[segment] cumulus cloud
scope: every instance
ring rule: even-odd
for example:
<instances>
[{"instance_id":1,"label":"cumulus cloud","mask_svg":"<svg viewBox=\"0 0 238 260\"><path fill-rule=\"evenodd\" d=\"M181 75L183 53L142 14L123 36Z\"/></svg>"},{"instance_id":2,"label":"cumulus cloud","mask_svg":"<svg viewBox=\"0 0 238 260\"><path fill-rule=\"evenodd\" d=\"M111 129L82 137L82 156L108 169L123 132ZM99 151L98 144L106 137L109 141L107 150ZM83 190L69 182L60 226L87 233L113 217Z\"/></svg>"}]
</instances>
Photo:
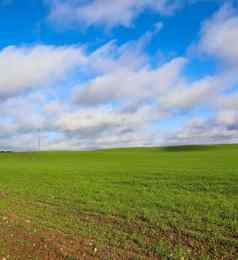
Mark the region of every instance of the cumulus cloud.
<instances>
[{"instance_id":1,"label":"cumulus cloud","mask_svg":"<svg viewBox=\"0 0 238 260\"><path fill-rule=\"evenodd\" d=\"M24 47L10 46L5 48L0 51L0 98L6 98L23 92L33 87L46 84L51 81L64 78L65 74L77 64L81 64L85 62L85 58L82 52L81 48L72 46L64 47L60 47L41 45L30 47Z\"/></svg>"},{"instance_id":2,"label":"cumulus cloud","mask_svg":"<svg viewBox=\"0 0 238 260\"><path fill-rule=\"evenodd\" d=\"M143 1L133 0L116 0L112 1L108 0L93 0L89 1L71 0L55 0L49 2L51 13L50 11L49 19L51 22L63 25L80 25L85 24L86 26L95 25L105 25L108 27L112 27L120 25L127 27L131 25L135 17L145 9L149 9L164 15L168 15L173 13L184 1L179 1L181 2L170 0L147 0Z\"/></svg>"},{"instance_id":3,"label":"cumulus cloud","mask_svg":"<svg viewBox=\"0 0 238 260\"><path fill-rule=\"evenodd\" d=\"M147 122L152 120L152 116L149 116L150 112L151 112L151 108L146 106L142 107L135 113L131 113L114 109L111 107L107 107L103 106L98 108L84 108L79 110L75 112L71 112L65 113L58 118L55 123L56 127L64 131L69 132L86 131L87 134L90 131L105 130L109 131L113 128L119 128L123 129L137 127L146 125Z\"/></svg>"},{"instance_id":4,"label":"cumulus cloud","mask_svg":"<svg viewBox=\"0 0 238 260\"><path fill-rule=\"evenodd\" d=\"M122 45L118 46L115 40L110 41L92 52L88 54L88 64L91 70L95 71L99 74L104 74L106 73L118 71L118 69L125 67L131 70L137 69L148 64L148 56L144 52L144 48L151 39L151 34L155 33L148 32L143 36L135 41L130 41Z\"/></svg>"},{"instance_id":5,"label":"cumulus cloud","mask_svg":"<svg viewBox=\"0 0 238 260\"><path fill-rule=\"evenodd\" d=\"M176 57L163 63L154 59L152 63L148 54L144 53L144 48L154 35L163 28L162 22L156 25L154 31L145 33L142 38L119 46L116 41L111 41L93 51L88 51L78 46L49 46L41 45L24 47L18 46L10 46L0 51L0 111L1 115L0 144L1 149L29 150L37 148L37 141L38 129L41 129L42 143L43 149L81 149L105 147L152 145L175 143L200 143L236 141L238 137L237 91L233 85L237 84L236 49L229 43L236 40L236 11L226 5L204 24L198 46L204 53L215 56L222 60L227 66L214 74L207 74L193 80L188 76L185 69L191 61L185 57ZM130 13L125 21L120 17L115 20L98 15L93 21L83 15L80 19L89 24L109 24L113 26L120 24L129 26L137 14L146 8L150 8L161 13L168 13L175 10L176 6L170 5L171 1L143 1L119 1L115 3L119 9L114 12L121 12L121 4ZM73 12L87 12L83 9L98 7L99 13L104 11L99 8L102 1L97 0L92 2L68 1L55 1L64 8L68 6L70 12L73 5ZM167 119L174 119L179 120L189 114L189 122L184 125L184 119L179 122L180 128L174 130L172 135L167 133L172 131L166 128L166 122L159 132L158 127ZM202 117L191 119L191 115L196 113L200 108L213 113L213 117L207 118ZM58 84L60 79L67 79L66 87ZM51 82L50 95L47 88L37 88L37 86L45 86ZM136 6L136 11L130 11Z\"/></svg>"},{"instance_id":6,"label":"cumulus cloud","mask_svg":"<svg viewBox=\"0 0 238 260\"><path fill-rule=\"evenodd\" d=\"M233 8L231 4L225 4L218 12L214 14L212 18L208 19L204 24L201 33L201 37L200 41L198 45L199 50L207 54L217 57L227 64L233 64L237 65L238 57L238 49L236 45L238 41L238 14L237 9Z\"/></svg>"},{"instance_id":7,"label":"cumulus cloud","mask_svg":"<svg viewBox=\"0 0 238 260\"><path fill-rule=\"evenodd\" d=\"M126 67L115 61L121 60L121 53L116 57L111 57L108 47L104 46L87 57L86 67L90 65L92 56L97 57L99 62L96 66L99 75L95 75L93 79L83 85L77 86L73 93L75 104L65 98L48 100L47 93L34 91L20 96L8 98L0 104L1 115L0 146L10 149L35 149L37 145L37 131L41 128L43 149L83 149L90 148L163 144L175 140L181 143L188 143L194 140L209 141L222 138L217 135L219 131L223 130L223 137L229 139L229 133L234 139L237 116L233 113L232 117L221 113L211 124L209 120L209 127L205 128L207 121L186 126L172 138L168 136L153 132L153 124L157 124L167 117L181 110L185 113L199 107L203 107L207 105L228 108L228 97L222 96L222 91L228 87L231 79L230 74L226 75L208 76L192 82L187 79L183 71L188 61L181 56L155 68L149 68L140 61ZM109 64L114 64L114 69L110 68ZM29 144L25 145L25 140L29 140ZM210 137L204 136L209 131ZM235 95L230 96L235 100ZM99 57L103 57L102 62Z\"/></svg>"},{"instance_id":8,"label":"cumulus cloud","mask_svg":"<svg viewBox=\"0 0 238 260\"><path fill-rule=\"evenodd\" d=\"M40 129L42 140L42 149L78 149L95 148L111 146L112 147L130 145L141 145L149 143L149 135L144 132L147 125L155 120L151 108L148 106L141 107L136 113L131 113L123 111L107 106L102 106L99 108L73 108L70 104L61 102L56 100L47 102L47 97L41 97L32 93L26 96L9 99L0 105L0 111L3 116L1 120L0 139L0 148L23 150L36 149L39 135L38 130ZM29 141L24 143L25 139ZM156 119L159 119L157 114Z\"/></svg>"},{"instance_id":9,"label":"cumulus cloud","mask_svg":"<svg viewBox=\"0 0 238 260\"><path fill-rule=\"evenodd\" d=\"M82 108L76 111L66 112L57 117L55 124L55 128L63 135L57 140L51 143L50 146L68 145L68 149L72 144L71 148L96 148L109 147L134 146L151 145L156 142L159 142L160 138L158 132L156 135L157 139L151 137L155 134L145 131L152 122L159 119L159 115L155 116L155 112L150 106L144 106L135 112L132 113L118 109L114 109L110 107L101 106L100 108Z\"/></svg>"},{"instance_id":10,"label":"cumulus cloud","mask_svg":"<svg viewBox=\"0 0 238 260\"><path fill-rule=\"evenodd\" d=\"M100 109L96 108L80 108L80 106L75 107L65 96L61 99L56 99L60 86L56 80L64 78L70 81L71 77L68 72L74 69L76 77L72 79L80 83L81 76L89 75L95 77L107 73L112 73L125 66L131 70L138 68L147 63L146 58L141 51L144 45L144 37L137 42L133 42L117 47L113 41L99 48L92 52L87 52L76 46L64 46L60 47L48 46L18 47L14 46L6 48L1 51L0 67L3 72L0 77L0 95L1 99L0 106L1 119L0 140L0 145L2 148L17 149L35 149L36 146L29 143L20 143L27 139L32 140L35 144L38 130L41 129L41 133L46 136L47 149L51 147L66 147L64 146L57 146L56 143L67 144L69 149L73 139L76 146L77 139L84 140L84 145L81 143L80 147L86 147L86 143L90 144L91 148L96 141L101 144L108 134L113 133L117 134L121 131L127 132L131 132L135 124L142 125L142 121L146 122L145 116L146 112L140 112L138 116L121 111L107 108L103 105ZM56 139L48 140L48 135L57 136L61 136L62 140ZM51 88L38 88L35 86L44 86L51 82Z\"/></svg>"},{"instance_id":11,"label":"cumulus cloud","mask_svg":"<svg viewBox=\"0 0 238 260\"><path fill-rule=\"evenodd\" d=\"M178 130L177 130L175 134L168 137L167 139L167 143L176 144L196 144L219 143L227 143L238 142L238 115L237 111L231 110L221 110L213 117L205 119L203 118L195 118L191 120L184 126Z\"/></svg>"},{"instance_id":12,"label":"cumulus cloud","mask_svg":"<svg viewBox=\"0 0 238 260\"><path fill-rule=\"evenodd\" d=\"M188 111L195 107L205 107L209 106L212 107L216 107L220 101L221 104L221 97L223 97L223 92L230 89L233 84L237 82L236 73L234 72L223 72L218 74L214 75L205 76L197 80L193 81L187 79L184 74L181 79L177 81L178 83L174 86L172 91L168 91L159 97L160 105L161 106L170 110L176 110L177 112L181 109L182 110Z\"/></svg>"},{"instance_id":13,"label":"cumulus cloud","mask_svg":"<svg viewBox=\"0 0 238 260\"><path fill-rule=\"evenodd\" d=\"M236 92L233 93L228 95L222 96L219 97L217 101L218 103L217 105L220 107L231 110L238 110L238 93Z\"/></svg>"},{"instance_id":14,"label":"cumulus cloud","mask_svg":"<svg viewBox=\"0 0 238 260\"><path fill-rule=\"evenodd\" d=\"M158 107L160 111L172 113L172 111L176 112L192 110L194 108L200 108L206 106L216 106L219 98L223 91L230 88L237 80L235 72L221 73L216 75L206 76L196 80L192 81L187 78L183 71L188 61L182 57L178 57L156 68L151 69L145 68L134 70L119 67L118 70L101 75L82 85L76 86L73 95L74 102L80 106L96 106L104 104L109 104L113 102L119 102L122 106L135 109L143 104L150 102Z\"/></svg>"},{"instance_id":15,"label":"cumulus cloud","mask_svg":"<svg viewBox=\"0 0 238 260\"><path fill-rule=\"evenodd\" d=\"M139 66L146 63L146 56L141 53L146 39L143 37L136 42L138 43L132 42L125 44L120 47L116 47L116 43L112 41L89 53L80 46L54 46L46 45L24 46L9 46L1 50L0 51L0 69L1 73L0 78L0 99L8 98L25 92L35 87L44 86L50 83L67 78L70 71L74 71L77 69L77 73L92 74L113 71L121 67L126 66L132 68Z\"/></svg>"},{"instance_id":16,"label":"cumulus cloud","mask_svg":"<svg viewBox=\"0 0 238 260\"><path fill-rule=\"evenodd\" d=\"M115 72L106 74L98 77L92 80L84 86L80 86L76 87L74 94L74 101L80 105L95 105L110 102L117 100L126 99L138 100L147 98L153 96L159 95L161 92L166 90L174 84L175 84L178 78L180 73L187 60L181 57L173 60L163 65L156 69L148 70L150 69L142 69L138 71L125 69L120 67Z\"/></svg>"}]
</instances>

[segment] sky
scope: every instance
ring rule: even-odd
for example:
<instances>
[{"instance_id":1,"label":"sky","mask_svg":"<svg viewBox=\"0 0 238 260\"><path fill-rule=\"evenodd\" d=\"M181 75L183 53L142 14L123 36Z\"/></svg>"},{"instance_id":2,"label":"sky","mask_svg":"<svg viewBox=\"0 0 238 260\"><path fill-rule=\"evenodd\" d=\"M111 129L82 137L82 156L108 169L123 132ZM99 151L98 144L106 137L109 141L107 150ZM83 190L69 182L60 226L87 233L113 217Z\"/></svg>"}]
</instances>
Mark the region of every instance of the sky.
<instances>
[{"instance_id":1,"label":"sky","mask_svg":"<svg viewBox=\"0 0 238 260\"><path fill-rule=\"evenodd\" d=\"M186 144L231 143L238 142L238 0L232 0L109 0L0 0L0 150L37 150L40 137L42 150L73 150L115 147L181 145Z\"/></svg>"}]
</instances>

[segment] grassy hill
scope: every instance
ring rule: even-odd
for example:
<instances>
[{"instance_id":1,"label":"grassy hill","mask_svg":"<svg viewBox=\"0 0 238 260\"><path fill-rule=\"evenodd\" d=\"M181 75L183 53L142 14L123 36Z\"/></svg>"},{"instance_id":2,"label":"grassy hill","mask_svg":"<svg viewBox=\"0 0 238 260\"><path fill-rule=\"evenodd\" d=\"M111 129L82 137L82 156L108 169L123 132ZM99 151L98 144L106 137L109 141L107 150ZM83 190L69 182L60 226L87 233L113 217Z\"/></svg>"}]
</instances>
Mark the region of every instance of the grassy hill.
<instances>
[{"instance_id":1,"label":"grassy hill","mask_svg":"<svg viewBox=\"0 0 238 260\"><path fill-rule=\"evenodd\" d=\"M138 148L76 152L7 153L0 153L0 257L15 259L176 259L235 259L238 255L238 145L218 145L216 146L193 146L158 148Z\"/></svg>"}]
</instances>

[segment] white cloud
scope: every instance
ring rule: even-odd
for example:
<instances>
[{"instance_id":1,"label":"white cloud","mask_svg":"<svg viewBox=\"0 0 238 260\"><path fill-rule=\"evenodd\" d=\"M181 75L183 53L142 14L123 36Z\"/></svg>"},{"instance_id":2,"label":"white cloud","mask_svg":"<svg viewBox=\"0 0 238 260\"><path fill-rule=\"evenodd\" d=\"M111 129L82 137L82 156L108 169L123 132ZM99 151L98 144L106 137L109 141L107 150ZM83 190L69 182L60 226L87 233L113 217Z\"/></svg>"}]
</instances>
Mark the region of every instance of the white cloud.
<instances>
[{"instance_id":1,"label":"white cloud","mask_svg":"<svg viewBox=\"0 0 238 260\"><path fill-rule=\"evenodd\" d=\"M238 142L238 112L233 110L221 110L213 117L205 119L203 118L196 118L192 119L184 126L175 132L175 134L167 137L167 143L180 144L196 144L219 143L227 143Z\"/></svg>"},{"instance_id":2,"label":"white cloud","mask_svg":"<svg viewBox=\"0 0 238 260\"><path fill-rule=\"evenodd\" d=\"M222 94L224 90L230 89L230 88L235 81L237 83L236 72L234 71L226 73L226 72L211 76L205 76L200 79L193 81L188 80L184 74L183 76L174 87L172 91L167 92L159 98L160 105L165 108L172 110L178 111L181 109L187 111L195 107L200 107L200 108L205 106L216 107Z\"/></svg>"},{"instance_id":3,"label":"white cloud","mask_svg":"<svg viewBox=\"0 0 238 260\"><path fill-rule=\"evenodd\" d=\"M81 106L95 106L104 104L108 104L115 101L119 102L122 107L129 109L135 109L145 103L151 102L158 107L161 112L173 112L187 111L196 108L209 107L216 107L220 96L222 92L230 88L237 80L235 71L224 72L213 76L205 76L197 80L192 81L187 78L183 70L188 61L184 58L178 57L156 68L151 69L147 68L143 68L136 70L118 67L117 70L98 76L85 84L76 86L73 95L74 102Z\"/></svg>"},{"instance_id":4,"label":"white cloud","mask_svg":"<svg viewBox=\"0 0 238 260\"><path fill-rule=\"evenodd\" d=\"M155 115L155 111L149 106L144 106L132 113L108 106L102 106L94 108L81 108L74 110L64 111L60 114L57 114L54 121L54 129L63 135L57 140L48 144L51 147L59 147L66 146L70 149L87 148L111 147L124 146L151 145L155 139L151 138L153 134L145 131L149 124L159 119L159 115ZM159 141L159 136L157 133L157 141Z\"/></svg>"},{"instance_id":5,"label":"white cloud","mask_svg":"<svg viewBox=\"0 0 238 260\"><path fill-rule=\"evenodd\" d=\"M142 50L146 40L143 36L137 43L133 42L128 43L118 48L113 41L106 44L97 49L93 52L89 53L80 46L53 46L47 45L25 46L9 46L1 50L0 51L0 99L8 98L25 92L35 87L44 86L55 81L64 79L69 77L69 72L77 69L77 73L91 74L100 73L117 70L120 67L136 68L137 66L141 66L146 63L146 55L142 54Z\"/></svg>"},{"instance_id":6,"label":"white cloud","mask_svg":"<svg viewBox=\"0 0 238 260\"><path fill-rule=\"evenodd\" d=\"M208 100L213 95L216 93L216 89L214 89L214 79L208 77L189 84L189 82L181 82L181 84L178 84L174 90L167 93L162 97L160 98L161 100L160 105L167 109L171 109L179 111L179 109L190 109L197 105L198 106L199 106Z\"/></svg>"},{"instance_id":7,"label":"white cloud","mask_svg":"<svg viewBox=\"0 0 238 260\"><path fill-rule=\"evenodd\" d=\"M238 38L238 11L229 4L225 4L218 12L214 14L212 18L208 19L204 24L201 33L201 39L198 45L198 48L205 53L220 58L224 62L231 64L238 64L238 50L237 46Z\"/></svg>"},{"instance_id":8,"label":"white cloud","mask_svg":"<svg viewBox=\"0 0 238 260\"><path fill-rule=\"evenodd\" d=\"M233 110L237 110L238 112L238 93L237 92L224 96L219 97L218 102L218 106L223 108Z\"/></svg>"},{"instance_id":9,"label":"white cloud","mask_svg":"<svg viewBox=\"0 0 238 260\"><path fill-rule=\"evenodd\" d=\"M55 0L49 2L51 10L49 17L49 21L62 25L72 25L82 26L83 23L87 26L94 25L105 25L108 27L113 27L119 25L125 26L127 27L131 25L135 17L145 9L150 9L161 14L166 15L173 13L183 2L178 3L178 1L170 0L146 0L142 1L134 0L116 0L112 1L108 0L93 0L85 2L81 1L69 0Z\"/></svg>"},{"instance_id":10,"label":"white cloud","mask_svg":"<svg viewBox=\"0 0 238 260\"><path fill-rule=\"evenodd\" d=\"M116 71L121 68L125 67L131 70L137 69L148 64L148 56L144 52L144 48L149 41L151 40L151 36L150 31L143 36L135 41L131 41L119 46L113 40L105 44L97 49L93 52L88 55L88 62L91 70L97 71L99 74L103 74Z\"/></svg>"},{"instance_id":11,"label":"white cloud","mask_svg":"<svg viewBox=\"0 0 238 260\"><path fill-rule=\"evenodd\" d=\"M168 88L173 86L176 82L187 60L183 58L177 58L163 65L156 69L148 70L150 69L142 69L138 71L130 70L123 68L119 67L117 71L100 76L87 83L86 86L82 86L76 87L74 94L74 100L80 105L95 105L123 99L138 100L136 101L158 95L162 92L166 91Z\"/></svg>"},{"instance_id":12,"label":"white cloud","mask_svg":"<svg viewBox=\"0 0 238 260\"><path fill-rule=\"evenodd\" d=\"M47 97L39 97L32 93L23 97L11 98L1 104L0 109L2 115L4 115L1 120L0 139L0 145L1 149L28 150L37 148L38 134L38 129L41 129L42 141L42 149L80 149L111 146L130 145L138 145L147 144L149 140L149 135L145 134L144 130L150 121L151 123L154 119L151 108L147 106L142 107L135 113L131 113L115 109L111 107L102 106L98 108L75 108L66 102L54 101L47 102ZM50 138L51 132L55 138Z\"/></svg>"},{"instance_id":13,"label":"white cloud","mask_svg":"<svg viewBox=\"0 0 238 260\"><path fill-rule=\"evenodd\" d=\"M151 111L150 107L144 107L135 113L129 113L113 109L109 107L101 107L99 108L85 108L75 111L65 112L57 116L55 122L55 128L61 133L63 133L62 141L67 141L77 143L81 147L104 147L110 144L110 146L116 146L124 140L128 140L128 137L137 136L138 140L141 136L141 142L144 142L144 129L152 119L150 115Z\"/></svg>"},{"instance_id":14,"label":"white cloud","mask_svg":"<svg viewBox=\"0 0 238 260\"><path fill-rule=\"evenodd\" d=\"M44 85L53 80L62 79L68 71L78 64L81 64L85 62L85 58L80 47L61 47L38 45L31 47L19 47L13 46L7 47L0 51L0 98L6 98L23 92L35 86Z\"/></svg>"},{"instance_id":15,"label":"white cloud","mask_svg":"<svg viewBox=\"0 0 238 260\"><path fill-rule=\"evenodd\" d=\"M230 130L238 130L238 114L237 110L221 110L218 114L216 118L216 122L221 125L224 126ZM238 136L238 131L237 134Z\"/></svg>"}]
</instances>

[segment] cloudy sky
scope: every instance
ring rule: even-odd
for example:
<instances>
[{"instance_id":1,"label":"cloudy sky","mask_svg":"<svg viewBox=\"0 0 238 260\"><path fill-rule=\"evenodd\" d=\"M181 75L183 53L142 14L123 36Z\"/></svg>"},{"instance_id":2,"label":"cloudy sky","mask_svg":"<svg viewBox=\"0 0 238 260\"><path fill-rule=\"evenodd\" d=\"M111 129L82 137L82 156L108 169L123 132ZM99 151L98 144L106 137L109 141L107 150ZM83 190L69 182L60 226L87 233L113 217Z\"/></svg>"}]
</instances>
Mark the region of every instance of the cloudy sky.
<instances>
[{"instance_id":1,"label":"cloudy sky","mask_svg":"<svg viewBox=\"0 0 238 260\"><path fill-rule=\"evenodd\" d=\"M205 143L225 143L238 142L238 0L229 0L78 0L0 0L0 150L36 150L40 131L42 149L88 149L105 147L138 146Z\"/></svg>"}]
</instances>

